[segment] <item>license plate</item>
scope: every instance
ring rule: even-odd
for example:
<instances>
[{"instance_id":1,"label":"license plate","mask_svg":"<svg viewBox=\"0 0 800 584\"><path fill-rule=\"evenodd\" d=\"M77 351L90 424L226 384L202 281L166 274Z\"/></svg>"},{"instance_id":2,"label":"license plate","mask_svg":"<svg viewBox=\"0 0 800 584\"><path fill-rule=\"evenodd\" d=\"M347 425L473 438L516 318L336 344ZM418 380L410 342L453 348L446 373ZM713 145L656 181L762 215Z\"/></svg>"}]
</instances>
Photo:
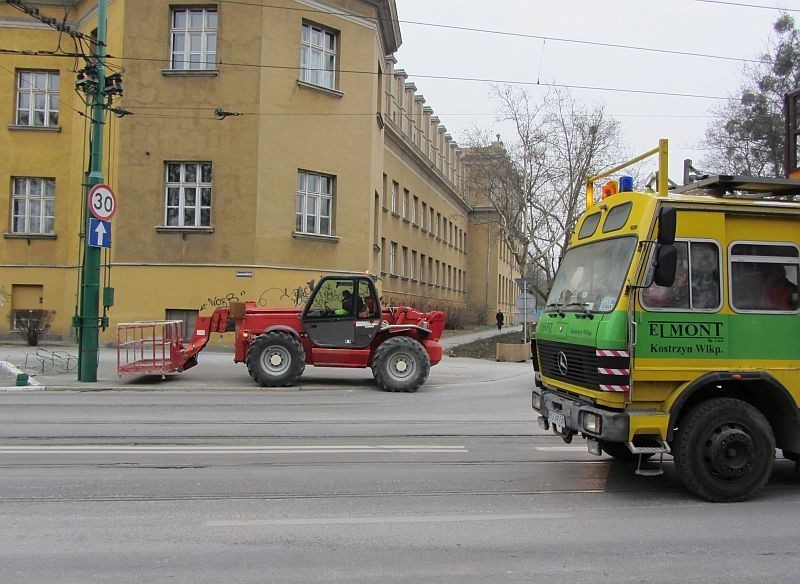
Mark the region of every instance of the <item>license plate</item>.
<instances>
[{"instance_id":1,"label":"license plate","mask_svg":"<svg viewBox=\"0 0 800 584\"><path fill-rule=\"evenodd\" d=\"M565 428L565 415L555 412L548 412L547 418L551 425L555 425L562 429Z\"/></svg>"}]
</instances>

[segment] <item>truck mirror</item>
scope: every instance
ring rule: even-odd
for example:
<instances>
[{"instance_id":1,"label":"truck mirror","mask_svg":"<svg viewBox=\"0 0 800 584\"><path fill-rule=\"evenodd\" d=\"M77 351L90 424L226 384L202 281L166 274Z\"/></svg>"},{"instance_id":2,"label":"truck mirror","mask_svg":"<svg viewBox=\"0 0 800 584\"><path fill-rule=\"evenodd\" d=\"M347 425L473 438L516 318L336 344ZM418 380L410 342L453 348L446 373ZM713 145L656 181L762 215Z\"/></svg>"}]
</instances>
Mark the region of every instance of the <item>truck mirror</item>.
<instances>
[{"instance_id":1,"label":"truck mirror","mask_svg":"<svg viewBox=\"0 0 800 584\"><path fill-rule=\"evenodd\" d=\"M668 205L660 207L657 243L664 245L670 245L674 243L676 231L676 209Z\"/></svg>"},{"instance_id":2,"label":"truck mirror","mask_svg":"<svg viewBox=\"0 0 800 584\"><path fill-rule=\"evenodd\" d=\"M653 282L657 285L663 287L668 287L672 286L675 280L677 265L677 248L672 244L657 245L656 251Z\"/></svg>"}]
</instances>

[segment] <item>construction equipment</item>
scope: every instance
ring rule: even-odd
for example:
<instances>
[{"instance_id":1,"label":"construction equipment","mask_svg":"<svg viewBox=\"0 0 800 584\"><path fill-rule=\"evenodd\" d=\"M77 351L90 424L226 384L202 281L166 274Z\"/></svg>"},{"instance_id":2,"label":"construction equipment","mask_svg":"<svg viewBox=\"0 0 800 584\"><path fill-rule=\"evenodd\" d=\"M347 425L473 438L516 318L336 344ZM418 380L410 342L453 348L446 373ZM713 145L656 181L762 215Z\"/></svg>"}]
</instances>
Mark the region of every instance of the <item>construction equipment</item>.
<instances>
[{"instance_id":1,"label":"construction equipment","mask_svg":"<svg viewBox=\"0 0 800 584\"><path fill-rule=\"evenodd\" d=\"M373 279L364 273L322 277L303 308L262 308L254 302L235 303L216 309L211 316L198 317L193 337L186 344L166 320L162 329L152 323L127 323L118 327L118 374L166 373L183 371L196 365L199 354L207 344L212 333L235 332L235 362L245 363L252 378L263 387L289 386L296 382L307 365L358 368L371 367L376 382L386 391L415 392L424 384L432 367L442 359L442 347L438 342L445 325L445 313L441 311L422 313L410 307L382 307Z\"/></svg>"}]
</instances>

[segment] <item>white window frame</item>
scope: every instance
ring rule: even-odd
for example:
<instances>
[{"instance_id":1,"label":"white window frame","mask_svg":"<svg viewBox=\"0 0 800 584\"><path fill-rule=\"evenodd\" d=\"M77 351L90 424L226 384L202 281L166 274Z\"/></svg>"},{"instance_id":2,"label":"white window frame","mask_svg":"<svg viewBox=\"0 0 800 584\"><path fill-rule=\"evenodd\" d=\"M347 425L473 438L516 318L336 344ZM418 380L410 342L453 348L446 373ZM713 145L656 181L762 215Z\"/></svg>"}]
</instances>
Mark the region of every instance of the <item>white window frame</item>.
<instances>
[{"instance_id":1,"label":"white window frame","mask_svg":"<svg viewBox=\"0 0 800 584\"><path fill-rule=\"evenodd\" d=\"M411 221L412 225L417 225L417 216L419 200L418 196L414 196L413 199L411 209Z\"/></svg>"},{"instance_id":2,"label":"white window frame","mask_svg":"<svg viewBox=\"0 0 800 584\"><path fill-rule=\"evenodd\" d=\"M212 7L173 7L171 11L170 52L170 70L182 70L203 71L216 69L217 38L218 13L217 9ZM182 26L177 26L177 17L183 14L184 22ZM193 16L201 16L201 23L193 22ZM199 46L192 46L193 39L199 42ZM199 60L191 60L196 56Z\"/></svg>"},{"instance_id":3,"label":"white window frame","mask_svg":"<svg viewBox=\"0 0 800 584\"><path fill-rule=\"evenodd\" d=\"M391 200L391 205L390 209L392 213L397 214L398 198L399 185L396 181L392 181Z\"/></svg>"},{"instance_id":4,"label":"white window frame","mask_svg":"<svg viewBox=\"0 0 800 584\"><path fill-rule=\"evenodd\" d=\"M403 246L401 250L401 259L400 274L402 278L406 278L407 276L406 270L408 258L408 247Z\"/></svg>"},{"instance_id":5,"label":"white window frame","mask_svg":"<svg viewBox=\"0 0 800 584\"><path fill-rule=\"evenodd\" d=\"M303 82L333 90L336 90L336 71L337 63L338 31L309 22L303 22L301 28L301 57L300 78Z\"/></svg>"},{"instance_id":6,"label":"white window frame","mask_svg":"<svg viewBox=\"0 0 800 584\"><path fill-rule=\"evenodd\" d=\"M795 266L798 274L800 274L800 246L792 242L775 241L737 240L730 243L728 247L728 301L731 308L734 312L741 313L794 314L800 312L800 308L787 310L764 307L754 308L740 308L734 304L735 285L733 274L733 267L734 263L791 265ZM796 255L790 256L768 255L757 255L733 254L733 248L737 245L748 245L777 248L784 247L796 249Z\"/></svg>"},{"instance_id":7,"label":"white window frame","mask_svg":"<svg viewBox=\"0 0 800 584\"><path fill-rule=\"evenodd\" d=\"M213 197L212 183L213 177L213 164L209 161L168 161L165 165L165 206L164 223L165 227L192 228L211 228L211 213ZM177 181L171 173L171 167L178 167ZM187 222L187 211L194 211L194 219ZM194 180L189 175L189 166L195 167ZM177 215L171 218L169 210L177 210ZM208 173L203 174L206 168ZM207 219L203 220L204 215Z\"/></svg>"},{"instance_id":8,"label":"white window frame","mask_svg":"<svg viewBox=\"0 0 800 584\"><path fill-rule=\"evenodd\" d=\"M15 112L15 125L24 127L53 128L58 128L60 75L58 71L35 70L18 70L16 77ZM27 116L27 121L23 120L23 116Z\"/></svg>"},{"instance_id":9,"label":"white window frame","mask_svg":"<svg viewBox=\"0 0 800 584\"><path fill-rule=\"evenodd\" d=\"M408 206L409 208L409 202L410 192L406 189L403 190L402 209L402 219L408 219L409 213Z\"/></svg>"},{"instance_id":10,"label":"white window frame","mask_svg":"<svg viewBox=\"0 0 800 584\"><path fill-rule=\"evenodd\" d=\"M397 242L391 242L390 246L389 269L389 273L392 275L396 275L395 267L396 267L397 246Z\"/></svg>"},{"instance_id":11,"label":"white window frame","mask_svg":"<svg viewBox=\"0 0 800 584\"><path fill-rule=\"evenodd\" d=\"M296 200L296 212L295 229L297 233L328 236L333 236L334 202L335 176L303 170L299 170L297 177Z\"/></svg>"},{"instance_id":12,"label":"white window frame","mask_svg":"<svg viewBox=\"0 0 800 584\"><path fill-rule=\"evenodd\" d=\"M10 232L14 234L45 235L54 235L55 205L55 179L40 177L12 177L11 216Z\"/></svg>"}]
</instances>

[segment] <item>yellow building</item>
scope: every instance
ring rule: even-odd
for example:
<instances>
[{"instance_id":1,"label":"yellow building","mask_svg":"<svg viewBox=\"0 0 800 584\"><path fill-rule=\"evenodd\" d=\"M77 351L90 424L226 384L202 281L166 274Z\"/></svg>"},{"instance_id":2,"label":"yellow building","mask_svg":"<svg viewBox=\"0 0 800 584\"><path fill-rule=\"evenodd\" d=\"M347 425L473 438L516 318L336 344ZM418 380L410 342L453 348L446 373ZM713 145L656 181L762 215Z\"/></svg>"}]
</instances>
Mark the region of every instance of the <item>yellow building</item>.
<instances>
[{"instance_id":1,"label":"yellow building","mask_svg":"<svg viewBox=\"0 0 800 584\"><path fill-rule=\"evenodd\" d=\"M473 209L463 195L463 154L393 58L401 39L394 0L275 0L267 4L178 2L166 0L108 0L108 73L121 72L125 97L113 101L117 115L108 115L104 131L104 181L115 191L119 210L112 220L111 251L104 253L116 299L109 313L112 328L101 335L103 342L112 342L114 323L147 319L182 318L191 329L195 316L236 299L253 299L264 305L296 305L306 299L311 281L323 274L366 270L379 275L385 301L447 310L454 318L468 316L472 288L491 274L492 286L509 287L494 277L503 258L492 251L492 236L471 237ZM0 306L7 334L32 309L55 311L51 336L68 339L77 305L87 161L88 109L73 89L88 61L73 54L94 51L89 39L96 28L97 0L26 0L21 3L86 36L77 42L15 6L0 4L2 47L16 52L0 54L0 113L8 122L0 148L0 203L8 208L8 225L0 244ZM491 270L473 265L472 256L490 258Z\"/></svg>"}]
</instances>

